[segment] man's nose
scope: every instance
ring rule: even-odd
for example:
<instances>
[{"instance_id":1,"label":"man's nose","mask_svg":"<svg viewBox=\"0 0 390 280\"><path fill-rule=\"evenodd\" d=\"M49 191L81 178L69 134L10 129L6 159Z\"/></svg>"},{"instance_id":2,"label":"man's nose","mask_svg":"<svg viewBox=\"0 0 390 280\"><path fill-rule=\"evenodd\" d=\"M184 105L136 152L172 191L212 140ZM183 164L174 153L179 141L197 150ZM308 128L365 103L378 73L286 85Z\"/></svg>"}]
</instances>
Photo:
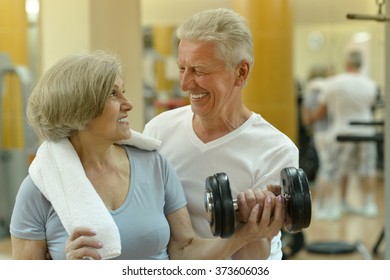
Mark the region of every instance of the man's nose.
<instances>
[{"instance_id":1,"label":"man's nose","mask_svg":"<svg viewBox=\"0 0 390 280\"><path fill-rule=\"evenodd\" d=\"M183 71L180 76L180 82L181 90L183 91L187 91L193 89L195 86L194 74L192 73L187 69Z\"/></svg>"}]
</instances>

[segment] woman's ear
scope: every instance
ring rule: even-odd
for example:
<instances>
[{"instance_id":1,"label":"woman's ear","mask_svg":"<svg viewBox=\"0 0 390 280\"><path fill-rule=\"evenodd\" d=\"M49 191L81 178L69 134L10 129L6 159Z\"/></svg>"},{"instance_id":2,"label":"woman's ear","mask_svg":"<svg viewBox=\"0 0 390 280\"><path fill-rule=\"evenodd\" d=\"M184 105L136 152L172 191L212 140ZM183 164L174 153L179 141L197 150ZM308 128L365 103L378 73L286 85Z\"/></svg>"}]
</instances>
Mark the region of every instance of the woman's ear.
<instances>
[{"instance_id":1,"label":"woman's ear","mask_svg":"<svg viewBox=\"0 0 390 280\"><path fill-rule=\"evenodd\" d=\"M236 86L240 86L244 85L248 76L250 70L250 66L248 62L245 60L243 60L237 67L237 75L235 83Z\"/></svg>"}]
</instances>

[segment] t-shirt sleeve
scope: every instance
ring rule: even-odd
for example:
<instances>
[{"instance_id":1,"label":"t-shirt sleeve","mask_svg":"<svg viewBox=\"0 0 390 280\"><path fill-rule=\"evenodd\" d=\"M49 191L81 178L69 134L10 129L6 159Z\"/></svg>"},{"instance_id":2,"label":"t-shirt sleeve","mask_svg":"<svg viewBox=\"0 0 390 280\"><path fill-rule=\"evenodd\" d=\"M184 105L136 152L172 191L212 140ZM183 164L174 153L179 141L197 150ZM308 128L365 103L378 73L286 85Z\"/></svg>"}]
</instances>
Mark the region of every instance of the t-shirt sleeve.
<instances>
[{"instance_id":1,"label":"t-shirt sleeve","mask_svg":"<svg viewBox=\"0 0 390 280\"><path fill-rule=\"evenodd\" d=\"M175 170L171 164L165 159L163 159L165 163L165 203L164 210L165 216L187 205L187 201L185 195L181 182Z\"/></svg>"},{"instance_id":2,"label":"t-shirt sleeve","mask_svg":"<svg viewBox=\"0 0 390 280\"><path fill-rule=\"evenodd\" d=\"M275 150L272 154L272 157L268 159L267 165L261 166L268 172L257 179L256 177L255 183L251 188L258 188L256 187L265 188L269 184L280 184L281 177L280 176L281 171L283 168L292 167L299 168L299 151L297 147L289 140L277 145L275 143Z\"/></svg>"},{"instance_id":3,"label":"t-shirt sleeve","mask_svg":"<svg viewBox=\"0 0 390 280\"><path fill-rule=\"evenodd\" d=\"M29 176L27 176L22 183L18 191L16 198L10 224L10 234L13 236L24 239L38 240L42 240L46 238L45 229L45 218L49 204L49 203L35 185Z\"/></svg>"}]
</instances>

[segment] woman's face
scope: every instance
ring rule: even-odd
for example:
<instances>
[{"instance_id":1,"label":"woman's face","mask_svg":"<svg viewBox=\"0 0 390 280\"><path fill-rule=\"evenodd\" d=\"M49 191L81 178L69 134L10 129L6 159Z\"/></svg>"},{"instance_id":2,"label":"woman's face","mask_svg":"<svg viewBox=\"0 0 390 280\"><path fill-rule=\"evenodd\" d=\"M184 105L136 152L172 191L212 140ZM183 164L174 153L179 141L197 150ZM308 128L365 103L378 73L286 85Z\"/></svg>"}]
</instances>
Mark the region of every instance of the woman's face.
<instances>
[{"instance_id":1,"label":"woman's face","mask_svg":"<svg viewBox=\"0 0 390 280\"><path fill-rule=\"evenodd\" d=\"M101 115L90 122L87 127L87 131L97 137L103 138L109 140L113 142L126 139L131 136L127 113L133 108L132 104L128 101L125 95L124 85L122 79L118 76L107 100L103 111Z\"/></svg>"}]
</instances>

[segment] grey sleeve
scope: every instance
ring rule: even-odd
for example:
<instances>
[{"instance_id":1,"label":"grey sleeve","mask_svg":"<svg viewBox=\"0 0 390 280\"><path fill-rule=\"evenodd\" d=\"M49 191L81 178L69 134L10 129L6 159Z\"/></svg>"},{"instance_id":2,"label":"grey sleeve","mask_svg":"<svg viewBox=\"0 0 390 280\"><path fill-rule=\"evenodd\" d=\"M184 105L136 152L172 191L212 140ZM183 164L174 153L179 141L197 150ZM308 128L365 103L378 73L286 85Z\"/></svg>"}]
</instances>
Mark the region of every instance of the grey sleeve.
<instances>
[{"instance_id":1,"label":"grey sleeve","mask_svg":"<svg viewBox=\"0 0 390 280\"><path fill-rule=\"evenodd\" d=\"M165 216L187 205L187 201L185 195L181 182L175 170L171 164L165 159L165 163L166 170L165 175L166 173L165 182L165 203L164 210Z\"/></svg>"},{"instance_id":2,"label":"grey sleeve","mask_svg":"<svg viewBox=\"0 0 390 280\"><path fill-rule=\"evenodd\" d=\"M45 230L47 213L50 208L50 204L35 185L29 176L27 176L22 183L17 194L10 224L10 235L20 238L34 240L42 240L46 238Z\"/></svg>"}]
</instances>

